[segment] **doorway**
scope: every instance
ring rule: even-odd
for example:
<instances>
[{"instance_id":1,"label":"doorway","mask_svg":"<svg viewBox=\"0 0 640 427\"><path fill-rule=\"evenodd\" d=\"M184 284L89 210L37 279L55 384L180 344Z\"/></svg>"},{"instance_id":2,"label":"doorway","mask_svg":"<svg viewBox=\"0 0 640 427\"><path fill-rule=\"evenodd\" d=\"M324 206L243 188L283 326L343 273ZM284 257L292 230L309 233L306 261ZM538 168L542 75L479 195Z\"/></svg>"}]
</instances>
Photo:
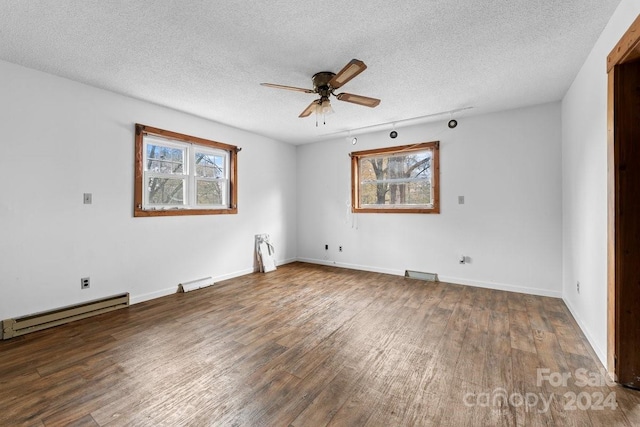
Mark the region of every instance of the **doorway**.
<instances>
[{"instance_id":1,"label":"doorway","mask_svg":"<svg viewBox=\"0 0 640 427\"><path fill-rule=\"evenodd\" d=\"M615 47L607 59L608 85L608 328L607 363L609 372L614 373L619 383L640 390L640 15Z\"/></svg>"}]
</instances>

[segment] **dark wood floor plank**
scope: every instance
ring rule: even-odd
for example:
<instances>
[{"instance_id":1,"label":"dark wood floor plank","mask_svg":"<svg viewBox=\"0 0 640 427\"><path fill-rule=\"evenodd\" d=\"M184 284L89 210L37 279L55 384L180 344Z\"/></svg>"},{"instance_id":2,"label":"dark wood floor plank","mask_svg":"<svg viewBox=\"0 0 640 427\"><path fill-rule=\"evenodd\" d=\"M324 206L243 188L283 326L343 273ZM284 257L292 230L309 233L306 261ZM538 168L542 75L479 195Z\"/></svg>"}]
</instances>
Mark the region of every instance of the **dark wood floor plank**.
<instances>
[{"instance_id":1,"label":"dark wood floor plank","mask_svg":"<svg viewBox=\"0 0 640 427\"><path fill-rule=\"evenodd\" d=\"M488 308L494 312L499 312L507 314L509 309L508 298L509 292L506 292L494 290L488 290L490 295L489 304Z\"/></svg>"},{"instance_id":2,"label":"dark wood floor plank","mask_svg":"<svg viewBox=\"0 0 640 427\"><path fill-rule=\"evenodd\" d=\"M311 427L327 425L351 395L357 385L361 383L361 379L370 369L370 367L381 354L379 350L373 348L368 350L364 347L359 346L353 351L349 351L349 355L352 355L356 357L350 357L332 379L328 382L324 388L304 409L290 424L295 427L309 426Z\"/></svg>"},{"instance_id":3,"label":"dark wood floor plank","mask_svg":"<svg viewBox=\"0 0 640 427\"><path fill-rule=\"evenodd\" d=\"M553 396L549 393L547 393L539 383L537 375L538 369L541 368L539 359L537 354L517 349L512 349L512 367L513 389L508 391L508 395L510 399L515 396L512 401L515 402L514 407L516 415L516 422L518 425L555 426L550 410L545 410L544 403L536 399L536 405L527 406L526 401L527 395L535 396L539 399L543 397L547 401Z\"/></svg>"},{"instance_id":4,"label":"dark wood floor plank","mask_svg":"<svg viewBox=\"0 0 640 427\"><path fill-rule=\"evenodd\" d=\"M511 341L509 317L508 311L499 311L491 310L489 313L489 321L487 333L487 357L498 357L510 355L511 345Z\"/></svg>"},{"instance_id":5,"label":"dark wood floor plank","mask_svg":"<svg viewBox=\"0 0 640 427\"><path fill-rule=\"evenodd\" d=\"M536 306L527 309L529 319L532 329L550 332L554 331L553 327L550 322L547 314L541 306Z\"/></svg>"},{"instance_id":6,"label":"dark wood floor plank","mask_svg":"<svg viewBox=\"0 0 640 427\"><path fill-rule=\"evenodd\" d=\"M603 367L564 303L558 299L409 279L389 275L298 263L294 263L267 274L253 274L225 281L197 291L171 295L55 328L0 342L0 426L156 426L160 425L373 426L464 425L482 426L577 425L640 425L640 393L609 384L578 384L575 372L597 373ZM616 408L570 408L572 393L584 399L613 394ZM553 385L538 378L538 369L573 376L566 384ZM518 398L550 399L548 407L518 405Z\"/></svg>"},{"instance_id":7,"label":"dark wood floor plank","mask_svg":"<svg viewBox=\"0 0 640 427\"><path fill-rule=\"evenodd\" d=\"M527 311L527 307L525 299L526 295L521 293L507 292L507 301L509 311L515 310L520 311Z\"/></svg>"},{"instance_id":8,"label":"dark wood floor plank","mask_svg":"<svg viewBox=\"0 0 640 427\"><path fill-rule=\"evenodd\" d=\"M452 310L458 303L462 297L465 293L465 289L468 289L468 287L458 285L446 284L445 288L441 295L439 303L439 307L446 309Z\"/></svg>"},{"instance_id":9,"label":"dark wood floor plank","mask_svg":"<svg viewBox=\"0 0 640 427\"><path fill-rule=\"evenodd\" d=\"M475 308L471 311L454 374L456 378L478 385L482 384L487 346L490 311L484 308Z\"/></svg>"},{"instance_id":10,"label":"dark wood floor plank","mask_svg":"<svg viewBox=\"0 0 640 427\"><path fill-rule=\"evenodd\" d=\"M536 351L532 330L527 311L515 310L510 309L509 312L510 336L512 349L516 349L535 353Z\"/></svg>"},{"instance_id":11,"label":"dark wood floor plank","mask_svg":"<svg viewBox=\"0 0 640 427\"><path fill-rule=\"evenodd\" d=\"M55 427L59 426L70 427L95 427L99 426L91 416L92 415L86 415L76 419L69 417L67 417L64 419L53 421L45 421L44 425L47 427Z\"/></svg>"},{"instance_id":12,"label":"dark wood floor plank","mask_svg":"<svg viewBox=\"0 0 640 427\"><path fill-rule=\"evenodd\" d=\"M387 380L379 390L386 398L380 401L380 404L375 407L371 416L367 421L367 425L402 425L411 419L415 410L413 403L419 391L426 364L430 362L430 355L424 352L420 347L402 347Z\"/></svg>"},{"instance_id":13,"label":"dark wood floor plank","mask_svg":"<svg viewBox=\"0 0 640 427\"><path fill-rule=\"evenodd\" d=\"M422 403L434 400L441 397L442 393L449 389L450 385L454 382L454 375L459 355L463 345L464 337L472 310L470 306L459 304L455 304L444 331L438 342L437 346L433 352L433 357L430 363L426 367L421 381L419 395ZM440 399L441 404L444 399Z\"/></svg>"}]
</instances>

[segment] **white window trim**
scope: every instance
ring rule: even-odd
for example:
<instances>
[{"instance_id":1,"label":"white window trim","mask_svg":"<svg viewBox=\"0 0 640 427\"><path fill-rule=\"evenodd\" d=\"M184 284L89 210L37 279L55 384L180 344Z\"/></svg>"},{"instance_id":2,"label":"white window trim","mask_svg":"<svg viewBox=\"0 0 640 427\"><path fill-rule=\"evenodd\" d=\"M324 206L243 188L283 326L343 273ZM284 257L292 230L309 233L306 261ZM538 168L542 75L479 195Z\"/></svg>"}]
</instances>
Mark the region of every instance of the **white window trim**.
<instances>
[{"instance_id":1,"label":"white window trim","mask_svg":"<svg viewBox=\"0 0 640 427\"><path fill-rule=\"evenodd\" d=\"M148 210L189 209L223 209L229 207L229 152L197 144L179 141L154 135L143 135L143 182L145 186L143 190L143 209ZM183 151L183 172L179 174L172 174L156 172L148 170L147 148L149 144L179 149ZM182 180L184 195L182 205L167 204L163 205L149 203L149 192L146 186L149 179L154 177L171 179ZM221 179L215 178L197 177L195 164L196 152L220 156L224 158L225 168L225 177ZM200 205L196 204L196 187L197 181L205 181L224 182L222 204Z\"/></svg>"},{"instance_id":2,"label":"white window trim","mask_svg":"<svg viewBox=\"0 0 640 427\"><path fill-rule=\"evenodd\" d=\"M197 209L217 209L229 207L229 195L230 181L229 177L230 169L230 156L228 151L213 148L195 144L191 144L190 161L193 172L189 174L190 182L188 189L188 198L191 206ZM199 177L195 175L196 156L196 152L224 157L224 178L219 178ZM198 181L213 182L224 182L222 198L222 203L218 205L212 204L208 205L204 204L197 204L196 195L197 197L197 185Z\"/></svg>"}]
</instances>

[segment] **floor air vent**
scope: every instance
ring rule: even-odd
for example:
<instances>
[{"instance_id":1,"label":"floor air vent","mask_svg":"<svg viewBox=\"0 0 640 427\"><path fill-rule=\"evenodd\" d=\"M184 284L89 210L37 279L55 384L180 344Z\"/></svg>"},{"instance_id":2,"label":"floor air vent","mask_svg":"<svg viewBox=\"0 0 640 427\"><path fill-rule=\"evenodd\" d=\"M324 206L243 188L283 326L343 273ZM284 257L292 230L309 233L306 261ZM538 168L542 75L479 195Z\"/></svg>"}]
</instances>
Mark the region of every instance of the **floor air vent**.
<instances>
[{"instance_id":1,"label":"floor air vent","mask_svg":"<svg viewBox=\"0 0 640 427\"><path fill-rule=\"evenodd\" d=\"M110 297L54 310L2 321L2 339L7 339L18 336L82 319L104 313L129 306L129 294L125 293Z\"/></svg>"},{"instance_id":2,"label":"floor air vent","mask_svg":"<svg viewBox=\"0 0 640 427\"><path fill-rule=\"evenodd\" d=\"M405 272L404 277L422 280L427 281L433 281L437 282L438 278L436 273L419 272L417 271L405 270Z\"/></svg>"}]
</instances>

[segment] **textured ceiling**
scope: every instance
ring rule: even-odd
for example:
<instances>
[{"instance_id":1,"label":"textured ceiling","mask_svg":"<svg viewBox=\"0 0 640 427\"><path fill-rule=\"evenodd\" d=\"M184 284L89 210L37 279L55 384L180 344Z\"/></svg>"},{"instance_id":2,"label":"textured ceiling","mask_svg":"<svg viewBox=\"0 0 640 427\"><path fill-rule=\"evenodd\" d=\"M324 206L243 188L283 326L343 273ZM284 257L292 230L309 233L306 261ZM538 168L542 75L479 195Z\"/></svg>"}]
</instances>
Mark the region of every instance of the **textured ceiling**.
<instances>
[{"instance_id":1,"label":"textured ceiling","mask_svg":"<svg viewBox=\"0 0 640 427\"><path fill-rule=\"evenodd\" d=\"M317 2L294 0L246 1L164 0L0 0L0 59L170 107L280 140L296 144L320 140L338 132L379 125L471 106L471 114L554 101L561 99L620 0L486 0L362 0ZM262 87L261 82L312 88L311 76L318 71L338 71L353 57L364 61L369 68L340 90L382 99L381 105L373 109L331 99L336 113L327 117L327 122L316 127L314 116L299 120L298 115L314 99L314 95Z\"/></svg>"}]
</instances>

